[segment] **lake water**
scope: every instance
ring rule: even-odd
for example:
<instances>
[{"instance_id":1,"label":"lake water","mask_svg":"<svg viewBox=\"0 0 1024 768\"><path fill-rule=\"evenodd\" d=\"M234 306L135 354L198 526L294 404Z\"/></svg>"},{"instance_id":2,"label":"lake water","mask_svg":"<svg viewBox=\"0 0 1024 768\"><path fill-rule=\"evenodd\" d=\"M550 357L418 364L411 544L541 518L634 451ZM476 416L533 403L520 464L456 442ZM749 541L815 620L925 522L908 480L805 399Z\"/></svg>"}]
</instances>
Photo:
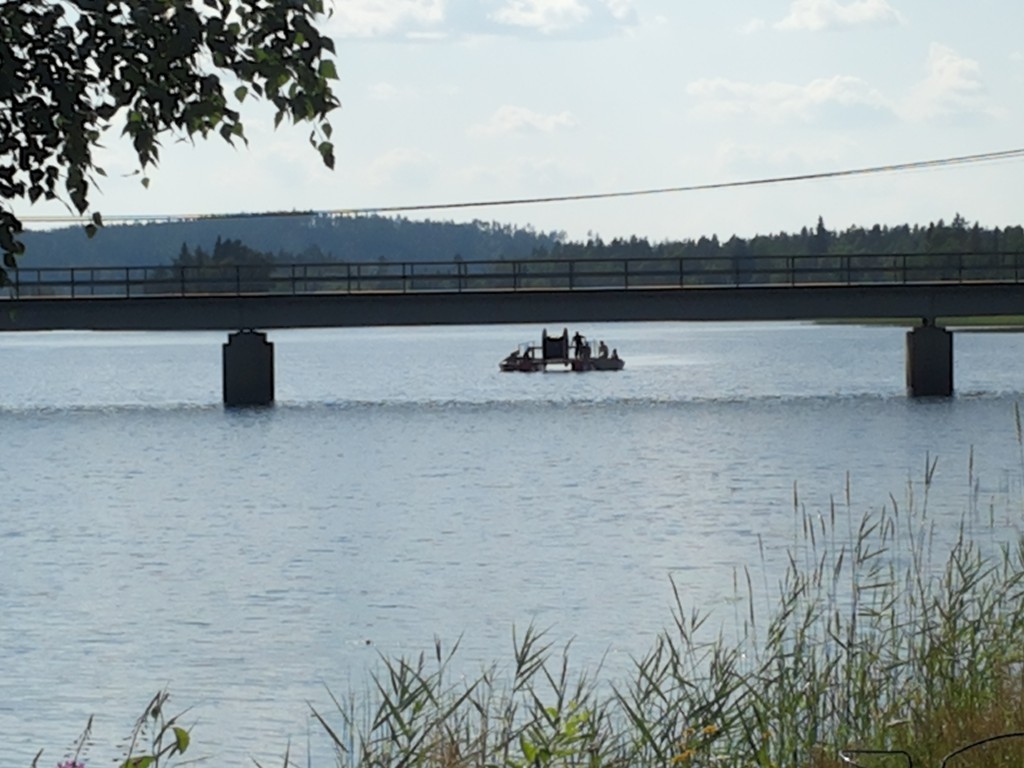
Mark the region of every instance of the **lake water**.
<instances>
[{"instance_id":1,"label":"lake water","mask_svg":"<svg viewBox=\"0 0 1024 768\"><path fill-rule=\"evenodd\" d=\"M967 511L983 509L1015 531L1021 518L1022 457L1013 410L1024 391L1024 334L958 333L955 339L957 396L946 400L912 400L905 397L903 329L791 324L607 324L580 329L618 349L627 364L622 373L502 375L496 363L518 343L539 338L539 326L274 331L278 403L271 409L229 411L220 406L222 333L49 333L0 336L0 756L4 765L28 765L39 748L47 748L41 765L54 764L94 713L95 761L107 760L152 693L167 685L178 707L191 707L195 756L221 757L229 764L279 764L289 741L303 752L310 727L307 702L329 706L328 693L362 689L381 656L415 655L462 638L458 658L469 671L510 660L512 628L545 627L558 646L574 637L571 656L581 667L604 661L608 675L621 673L671 619L671 577L686 603L727 623L733 615L733 577L743 567L774 569L795 540L794 483L802 510L823 512L851 486L853 517L907 498L937 458L929 514L951 533Z\"/></svg>"}]
</instances>

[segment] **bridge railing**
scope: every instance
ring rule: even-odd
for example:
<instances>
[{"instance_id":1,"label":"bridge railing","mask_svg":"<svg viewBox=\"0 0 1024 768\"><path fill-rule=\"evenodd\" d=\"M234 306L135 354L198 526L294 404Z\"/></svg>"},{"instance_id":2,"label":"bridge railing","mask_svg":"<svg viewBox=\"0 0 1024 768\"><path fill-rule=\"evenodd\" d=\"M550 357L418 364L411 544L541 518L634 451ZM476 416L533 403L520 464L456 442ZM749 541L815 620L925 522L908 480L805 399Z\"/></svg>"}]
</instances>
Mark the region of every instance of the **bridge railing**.
<instances>
[{"instance_id":1,"label":"bridge railing","mask_svg":"<svg viewBox=\"0 0 1024 768\"><path fill-rule=\"evenodd\" d=\"M542 259L433 262L409 262L323 263L133 267L20 268L9 271L10 286L6 298L65 297L74 298L233 295L285 295L496 291L673 289L727 287L962 283L979 282L1020 283L1024 274L1024 254L1017 252L929 254L853 254L556 260Z\"/></svg>"}]
</instances>

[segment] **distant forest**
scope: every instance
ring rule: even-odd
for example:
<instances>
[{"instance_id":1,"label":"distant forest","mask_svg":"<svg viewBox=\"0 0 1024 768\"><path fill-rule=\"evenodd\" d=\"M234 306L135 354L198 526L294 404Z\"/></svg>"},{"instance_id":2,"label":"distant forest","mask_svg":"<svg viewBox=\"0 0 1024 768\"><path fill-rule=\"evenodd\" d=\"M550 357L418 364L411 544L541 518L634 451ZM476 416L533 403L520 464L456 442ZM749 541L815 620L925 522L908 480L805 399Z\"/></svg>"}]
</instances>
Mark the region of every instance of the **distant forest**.
<instances>
[{"instance_id":1,"label":"distant forest","mask_svg":"<svg viewBox=\"0 0 1024 768\"><path fill-rule=\"evenodd\" d=\"M438 262L543 259L643 259L672 258L695 259L811 255L999 253L1024 252L1024 227L986 228L957 214L948 224L942 220L925 225L850 227L842 231L829 230L822 219L796 233L782 232L745 238L733 236L723 242L716 236L653 243L644 237L617 238L606 242L596 235L584 241L569 241L563 232L542 233L527 228L477 221L470 223L419 221L380 216L340 217L316 215L261 216L105 227L90 240L79 227L26 234L26 251L19 261L22 268L120 266L212 266L277 264Z\"/></svg>"},{"instance_id":2,"label":"distant forest","mask_svg":"<svg viewBox=\"0 0 1024 768\"><path fill-rule=\"evenodd\" d=\"M114 266L125 267L166 266L183 263L191 264L306 263L344 262L348 263L518 259L529 258L536 249L550 248L565 238L563 233L539 233L532 229L481 221L462 224L379 216L264 215L179 222L106 226L90 239L80 226L25 234L26 251L19 261L20 267Z\"/></svg>"},{"instance_id":3,"label":"distant forest","mask_svg":"<svg viewBox=\"0 0 1024 768\"><path fill-rule=\"evenodd\" d=\"M982 253L986 254L1024 252L1024 226L986 229L977 223L970 223L957 213L949 224L941 220L926 226L905 224L891 227L878 225L868 228L853 226L841 232L829 230L820 216L813 228L804 227L797 234L783 232L746 238L732 236L723 243L715 236L653 244L642 238L616 239L606 243L597 238L583 242L560 242L536 249L534 256L562 259L610 259L687 258L691 259L798 256L807 255L923 254Z\"/></svg>"}]
</instances>

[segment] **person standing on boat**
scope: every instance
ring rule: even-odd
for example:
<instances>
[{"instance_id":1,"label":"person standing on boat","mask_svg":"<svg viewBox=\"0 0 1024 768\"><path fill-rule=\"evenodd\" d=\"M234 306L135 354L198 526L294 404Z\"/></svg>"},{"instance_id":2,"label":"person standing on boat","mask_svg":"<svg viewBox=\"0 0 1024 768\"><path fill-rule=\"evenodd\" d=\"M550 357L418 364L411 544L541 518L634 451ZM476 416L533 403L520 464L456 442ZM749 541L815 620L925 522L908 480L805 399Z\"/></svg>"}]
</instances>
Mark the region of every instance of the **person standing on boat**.
<instances>
[{"instance_id":1,"label":"person standing on boat","mask_svg":"<svg viewBox=\"0 0 1024 768\"><path fill-rule=\"evenodd\" d=\"M574 356L577 358L581 357L585 341L585 340L578 330L573 337Z\"/></svg>"},{"instance_id":2,"label":"person standing on boat","mask_svg":"<svg viewBox=\"0 0 1024 768\"><path fill-rule=\"evenodd\" d=\"M608 358L608 349L604 341L600 339L598 349L598 354L599 358Z\"/></svg>"}]
</instances>

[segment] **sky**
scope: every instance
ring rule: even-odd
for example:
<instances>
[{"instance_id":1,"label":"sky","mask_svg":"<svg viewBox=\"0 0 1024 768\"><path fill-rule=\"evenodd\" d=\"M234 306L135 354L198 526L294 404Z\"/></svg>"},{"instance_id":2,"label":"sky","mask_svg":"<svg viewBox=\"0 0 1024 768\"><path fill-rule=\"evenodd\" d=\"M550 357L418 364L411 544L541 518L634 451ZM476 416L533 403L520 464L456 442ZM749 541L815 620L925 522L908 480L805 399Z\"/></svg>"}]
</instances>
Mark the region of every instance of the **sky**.
<instances>
[{"instance_id":1,"label":"sky","mask_svg":"<svg viewBox=\"0 0 1024 768\"><path fill-rule=\"evenodd\" d=\"M147 190L139 184L130 148L112 132L100 160L108 174L92 204L106 216L368 209L588 195L739 182L941 159L1024 148L1024 3L1005 0L456 0L335 0L332 17L320 26L336 43L340 108L331 116L338 165L329 172L308 143L309 126L273 128L271 111L248 100L241 107L250 144L233 148L217 138L197 143L167 141ZM409 211L407 218L462 222L474 219L567 234L570 239L646 237L654 241L798 231L822 218L829 229L950 221L957 214L987 227L1023 224L1021 158L996 162L753 186L585 200ZM56 203L32 206L18 202L16 215L67 214Z\"/></svg>"}]
</instances>

